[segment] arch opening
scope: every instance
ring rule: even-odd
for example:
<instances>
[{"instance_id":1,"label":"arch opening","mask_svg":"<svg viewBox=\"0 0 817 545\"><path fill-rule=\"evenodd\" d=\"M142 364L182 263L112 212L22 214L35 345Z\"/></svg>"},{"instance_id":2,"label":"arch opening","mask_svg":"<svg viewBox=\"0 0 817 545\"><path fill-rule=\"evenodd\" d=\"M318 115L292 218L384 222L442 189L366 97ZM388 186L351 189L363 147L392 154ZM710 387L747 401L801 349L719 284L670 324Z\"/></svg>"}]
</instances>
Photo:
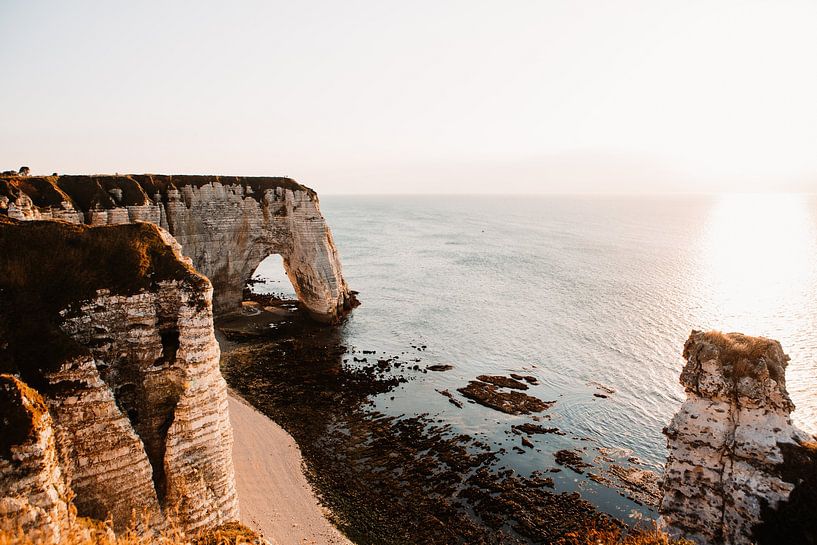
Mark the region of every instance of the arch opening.
<instances>
[{"instance_id":1,"label":"arch opening","mask_svg":"<svg viewBox=\"0 0 817 545\"><path fill-rule=\"evenodd\" d=\"M282 256L278 254L271 254L261 261L245 284L243 292L243 301L258 303L266 307L281 307L291 310L298 309L300 304L297 292L287 273Z\"/></svg>"}]
</instances>

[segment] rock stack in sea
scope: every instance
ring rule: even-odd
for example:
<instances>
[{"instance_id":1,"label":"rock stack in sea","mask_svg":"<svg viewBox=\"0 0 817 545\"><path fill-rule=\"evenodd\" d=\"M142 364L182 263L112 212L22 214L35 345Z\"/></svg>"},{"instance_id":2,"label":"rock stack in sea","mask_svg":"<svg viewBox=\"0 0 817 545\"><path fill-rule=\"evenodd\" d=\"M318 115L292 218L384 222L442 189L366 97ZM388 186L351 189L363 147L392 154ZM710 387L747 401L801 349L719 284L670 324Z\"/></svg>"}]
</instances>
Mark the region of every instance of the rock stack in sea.
<instances>
[{"instance_id":1,"label":"rock stack in sea","mask_svg":"<svg viewBox=\"0 0 817 545\"><path fill-rule=\"evenodd\" d=\"M0 442L0 518L56 542L66 523L67 502L72 499L79 515L101 520L111 517L116 529L126 528L136 515L144 532L162 530L171 515L179 529L192 532L239 518L231 451L232 435L227 408L227 389L219 369L219 349L212 326L212 284L193 268L172 237L151 223L93 227L50 221L24 222L0 217L0 294L4 300L0 312L0 406L4 412Z\"/></svg>"},{"instance_id":2,"label":"rock stack in sea","mask_svg":"<svg viewBox=\"0 0 817 545\"><path fill-rule=\"evenodd\" d=\"M777 341L734 333L705 332L693 331L684 348L685 365L680 378L688 397L665 431L669 452L662 488L664 493L660 508L662 524L672 533L692 538L700 543L740 545L754 543L808 543L817 538L812 514L817 507L813 490L817 468L814 439L792 425L790 415L794 408L786 389L785 370L789 359Z\"/></svg>"}]
</instances>

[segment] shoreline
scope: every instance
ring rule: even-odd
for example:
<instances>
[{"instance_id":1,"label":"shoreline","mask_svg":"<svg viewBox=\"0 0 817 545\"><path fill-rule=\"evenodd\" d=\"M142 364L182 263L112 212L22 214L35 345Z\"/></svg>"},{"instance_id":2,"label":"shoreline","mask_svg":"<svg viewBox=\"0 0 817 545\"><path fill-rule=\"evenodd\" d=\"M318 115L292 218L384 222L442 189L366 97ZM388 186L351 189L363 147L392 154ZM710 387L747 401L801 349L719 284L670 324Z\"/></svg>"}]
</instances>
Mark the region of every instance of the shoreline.
<instances>
[{"instance_id":1,"label":"shoreline","mask_svg":"<svg viewBox=\"0 0 817 545\"><path fill-rule=\"evenodd\" d=\"M223 317L216 327L222 350L222 374L233 392L237 392L266 419L283 428L303 457L296 468L306 480L327 510L339 530L359 545L445 544L455 542L518 544L553 542L590 529L618 531L626 527L631 511L619 515L606 513L582 496L584 491L596 486L608 495L614 494L649 514L648 480L633 482L642 472L632 472L635 462L617 460L608 452L583 445L556 452L553 463L544 462L531 473L517 474L502 462L508 448L531 443L530 433L547 433L552 430L532 423L507 432L506 442L487 443L427 414L389 415L377 411L373 397L389 393L425 376L427 369L416 364L421 360L393 354L377 358L372 351L346 347L339 329L313 323L296 308L278 308L255 301L244 304L261 312ZM242 520L258 524L241 503ZM510 382L514 377L484 376L486 380ZM351 355L368 354L373 361ZM347 365L350 359L363 365Z\"/></svg>"},{"instance_id":2,"label":"shoreline","mask_svg":"<svg viewBox=\"0 0 817 545\"><path fill-rule=\"evenodd\" d=\"M303 470L303 461L300 449L294 438L275 422L257 410L234 390L229 388L229 409L234 438L233 459L241 522L257 532L274 545L354 545L328 520L329 511L321 505Z\"/></svg>"}]
</instances>

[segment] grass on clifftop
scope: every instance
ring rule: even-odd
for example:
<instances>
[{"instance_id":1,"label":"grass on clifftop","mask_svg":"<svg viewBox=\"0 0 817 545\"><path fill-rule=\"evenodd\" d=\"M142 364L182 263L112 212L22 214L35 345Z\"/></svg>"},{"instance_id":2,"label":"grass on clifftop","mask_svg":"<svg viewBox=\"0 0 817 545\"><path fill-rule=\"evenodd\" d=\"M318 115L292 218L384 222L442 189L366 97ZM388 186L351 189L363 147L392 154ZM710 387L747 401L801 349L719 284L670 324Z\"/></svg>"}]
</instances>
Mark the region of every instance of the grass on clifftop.
<instances>
[{"instance_id":1,"label":"grass on clifftop","mask_svg":"<svg viewBox=\"0 0 817 545\"><path fill-rule=\"evenodd\" d=\"M736 333L724 333L717 331L709 331L701 334L702 339L709 342L718 348L720 361L725 371L735 379L746 377L758 378L760 372L764 366L768 369L770 375L775 381L780 382L784 379L784 369L776 362L775 353L779 347L779 342L762 337L754 337Z\"/></svg>"},{"instance_id":2,"label":"grass on clifftop","mask_svg":"<svg viewBox=\"0 0 817 545\"><path fill-rule=\"evenodd\" d=\"M241 185L253 189L255 197L259 197L267 189L281 188L296 191L304 191L314 198L316 195L315 191L287 177L254 177L210 175L176 175L145 174L141 175L129 175L139 183L148 195L153 196L156 192L165 193L168 189L173 187L180 189L186 186L199 187L210 184L217 183L224 185Z\"/></svg>"},{"instance_id":3,"label":"grass on clifftop","mask_svg":"<svg viewBox=\"0 0 817 545\"><path fill-rule=\"evenodd\" d=\"M178 258L171 247L165 243L155 225L144 223L91 227L56 221L18 221L0 216L0 270L0 334L5 342L0 345L0 372L19 373L25 381L36 388L42 385L40 372L58 366L65 358L85 353L85 349L75 343L57 328L59 312L75 303L92 299L100 289L108 289L112 294L131 295L150 288L163 280L182 280L201 289L206 288L207 280L186 263Z\"/></svg>"},{"instance_id":4,"label":"grass on clifftop","mask_svg":"<svg viewBox=\"0 0 817 545\"><path fill-rule=\"evenodd\" d=\"M96 523L87 519L78 519L72 527L60 537L60 545L253 545L262 543L258 534L238 522L228 522L217 527L188 536L177 530L168 530L155 537L142 535L132 531L125 532L116 537L105 524ZM23 532L0 530L0 545L43 545L41 541L34 539Z\"/></svg>"},{"instance_id":5,"label":"grass on clifftop","mask_svg":"<svg viewBox=\"0 0 817 545\"><path fill-rule=\"evenodd\" d=\"M675 539L658 529L653 522L653 527L646 529L616 529L612 530L606 529L593 529L583 532L578 532L569 534L558 542L558 545L696 545L691 541L683 538Z\"/></svg>"},{"instance_id":6,"label":"grass on clifftop","mask_svg":"<svg viewBox=\"0 0 817 545\"><path fill-rule=\"evenodd\" d=\"M31 198L35 206L43 208L55 207L60 208L63 202L72 202L75 209L85 211L148 204L158 195L160 200L166 200L169 189L182 189L187 186L199 188L209 184L236 185L251 189L251 196L260 201L266 190L279 188L305 192L315 202L318 196L315 191L287 177L257 177L202 175L117 174L107 175L20 176L16 175L0 175L0 197L5 196L13 202L21 191ZM116 189L120 197L115 197Z\"/></svg>"},{"instance_id":7,"label":"grass on clifftop","mask_svg":"<svg viewBox=\"0 0 817 545\"><path fill-rule=\"evenodd\" d=\"M18 192L22 192L30 197L35 206L41 207L60 206L62 202L66 202L71 200L69 196L60 189L56 184L57 177L25 177L16 176L12 177L0 177L0 196L5 196L12 200L16 199Z\"/></svg>"},{"instance_id":8,"label":"grass on clifftop","mask_svg":"<svg viewBox=\"0 0 817 545\"><path fill-rule=\"evenodd\" d=\"M192 267L177 257L171 247L165 243L154 224L140 223L93 227L54 221L15 221L0 216L0 251L5 257L0 263L0 290L7 294L19 293L28 297L41 297L51 308L60 309L72 302L92 298L98 289L105 288L116 294L132 294L149 287L159 280L190 279L204 286L206 282Z\"/></svg>"}]
</instances>

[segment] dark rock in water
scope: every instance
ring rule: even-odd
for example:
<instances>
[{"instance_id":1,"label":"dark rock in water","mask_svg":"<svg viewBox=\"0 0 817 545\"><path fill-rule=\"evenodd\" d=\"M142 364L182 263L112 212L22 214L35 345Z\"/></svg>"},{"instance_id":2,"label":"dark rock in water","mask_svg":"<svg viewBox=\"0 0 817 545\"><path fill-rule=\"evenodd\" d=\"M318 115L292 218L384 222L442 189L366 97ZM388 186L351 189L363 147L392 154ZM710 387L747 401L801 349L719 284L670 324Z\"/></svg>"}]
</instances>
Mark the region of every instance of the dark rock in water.
<instances>
[{"instance_id":1,"label":"dark rock in water","mask_svg":"<svg viewBox=\"0 0 817 545\"><path fill-rule=\"evenodd\" d=\"M446 389L444 390L435 390L439 393L444 396L448 398L449 402L459 408L463 408L463 405L459 400L455 399L451 393Z\"/></svg>"},{"instance_id":2,"label":"dark rock in water","mask_svg":"<svg viewBox=\"0 0 817 545\"><path fill-rule=\"evenodd\" d=\"M522 390L527 390L528 386L521 382L513 378L501 376L481 375L476 378L481 381L501 387Z\"/></svg>"},{"instance_id":3,"label":"dark rock in water","mask_svg":"<svg viewBox=\"0 0 817 545\"><path fill-rule=\"evenodd\" d=\"M453 365L447 364L434 364L436 365L431 365L426 367L427 370L432 371L436 371L440 372L447 371L453 369Z\"/></svg>"},{"instance_id":4,"label":"dark rock in water","mask_svg":"<svg viewBox=\"0 0 817 545\"><path fill-rule=\"evenodd\" d=\"M604 394L594 393L593 396L599 398L606 399L610 396Z\"/></svg>"},{"instance_id":5,"label":"dark rock in water","mask_svg":"<svg viewBox=\"0 0 817 545\"><path fill-rule=\"evenodd\" d=\"M608 395L611 395L617 392L615 389L607 385L594 381L590 381L586 383L588 386L592 386L599 390L600 390Z\"/></svg>"},{"instance_id":6,"label":"dark rock in water","mask_svg":"<svg viewBox=\"0 0 817 545\"><path fill-rule=\"evenodd\" d=\"M528 435L541 434L547 434L551 433L559 435L564 435L566 434L555 427L549 428L536 424L526 423L524 424L516 425L512 426L512 430L516 433L523 433Z\"/></svg>"},{"instance_id":7,"label":"dark rock in water","mask_svg":"<svg viewBox=\"0 0 817 545\"><path fill-rule=\"evenodd\" d=\"M608 479L600 475L594 473L588 472L588 478L593 481L608 487L613 487L613 483Z\"/></svg>"},{"instance_id":8,"label":"dark rock in water","mask_svg":"<svg viewBox=\"0 0 817 545\"><path fill-rule=\"evenodd\" d=\"M543 473L537 470L532 473L530 478L527 481L527 486L536 488L541 487L554 488L555 484L553 479L549 477L545 477Z\"/></svg>"},{"instance_id":9,"label":"dark rock in water","mask_svg":"<svg viewBox=\"0 0 817 545\"><path fill-rule=\"evenodd\" d=\"M512 373L509 375L514 379L519 381L523 380L533 385L538 385L538 379L531 375L523 375Z\"/></svg>"},{"instance_id":10,"label":"dark rock in water","mask_svg":"<svg viewBox=\"0 0 817 545\"><path fill-rule=\"evenodd\" d=\"M584 474L584 469L592 466L585 462L579 452L572 450L560 450L555 453L555 459L558 464L565 466L580 474Z\"/></svg>"},{"instance_id":11,"label":"dark rock in water","mask_svg":"<svg viewBox=\"0 0 817 545\"><path fill-rule=\"evenodd\" d=\"M534 448L534 446L532 442L524 436L521 439L522 445L528 448Z\"/></svg>"},{"instance_id":12,"label":"dark rock in water","mask_svg":"<svg viewBox=\"0 0 817 545\"><path fill-rule=\"evenodd\" d=\"M465 387L457 389L462 395L484 406L509 414L529 414L533 412L541 412L550 408L556 401L544 401L524 393L515 391L511 392L502 392L495 385L477 381L472 381Z\"/></svg>"}]
</instances>

